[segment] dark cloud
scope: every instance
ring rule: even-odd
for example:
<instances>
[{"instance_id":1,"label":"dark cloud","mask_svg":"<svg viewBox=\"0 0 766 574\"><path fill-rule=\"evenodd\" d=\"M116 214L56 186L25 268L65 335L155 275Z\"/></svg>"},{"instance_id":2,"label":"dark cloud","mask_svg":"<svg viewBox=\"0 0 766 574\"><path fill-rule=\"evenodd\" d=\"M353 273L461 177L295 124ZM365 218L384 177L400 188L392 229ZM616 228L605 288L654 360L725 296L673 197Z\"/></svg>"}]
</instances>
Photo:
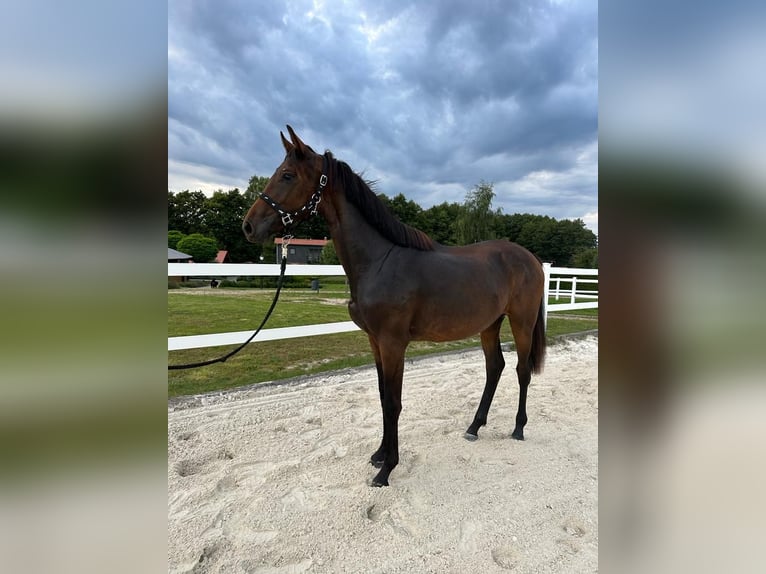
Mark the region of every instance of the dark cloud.
<instances>
[{"instance_id":1,"label":"dark cloud","mask_svg":"<svg viewBox=\"0 0 766 574\"><path fill-rule=\"evenodd\" d=\"M562 201L546 203L547 215L574 217L597 211L597 70L598 66L597 15L595 2L438 2L428 3L359 1L340 4L316 0L300 2L170 2L169 10L169 152L171 160L169 187L183 187L187 179L178 165L192 166L199 179L200 166L211 173L210 187L221 187L213 178L246 181L252 174L269 175L282 157L277 133L289 122L315 149L329 148L355 168L380 181L380 189L391 195L402 192L425 207L443 201L458 201L481 179L495 182L497 189L511 190L519 180L547 195L556 192ZM568 207L568 179L583 201ZM533 203L515 202L512 211L532 211ZM498 202L508 212L511 200L498 194ZM537 172L549 173L551 177L528 177ZM555 179L558 189L544 187ZM583 167L583 155L591 163Z\"/></svg>"}]
</instances>

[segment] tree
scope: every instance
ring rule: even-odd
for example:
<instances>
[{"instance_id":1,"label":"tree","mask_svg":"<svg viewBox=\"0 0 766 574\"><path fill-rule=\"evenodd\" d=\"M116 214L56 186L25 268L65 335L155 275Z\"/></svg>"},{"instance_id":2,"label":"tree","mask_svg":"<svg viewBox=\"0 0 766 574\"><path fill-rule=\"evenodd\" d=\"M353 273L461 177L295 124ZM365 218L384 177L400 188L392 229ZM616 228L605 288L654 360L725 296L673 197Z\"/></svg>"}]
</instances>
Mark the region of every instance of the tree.
<instances>
[{"instance_id":1,"label":"tree","mask_svg":"<svg viewBox=\"0 0 766 574\"><path fill-rule=\"evenodd\" d=\"M270 178L261 176L253 175L249 180L248 186L244 193L244 197L249 209L249 208L258 198L259 194L263 192L270 180Z\"/></svg>"},{"instance_id":2,"label":"tree","mask_svg":"<svg viewBox=\"0 0 766 574\"><path fill-rule=\"evenodd\" d=\"M580 219L569 220L568 218L557 222L556 237L556 243L559 249L559 264L566 265L574 265L574 256L581 252L593 249L597 246L597 239L594 233L585 226L584 222Z\"/></svg>"},{"instance_id":3,"label":"tree","mask_svg":"<svg viewBox=\"0 0 766 574\"><path fill-rule=\"evenodd\" d=\"M209 262L214 259L218 251L217 243L215 239L210 237L206 237L199 233L194 233L180 240L177 245L178 250L191 256L195 262L202 263Z\"/></svg>"},{"instance_id":4,"label":"tree","mask_svg":"<svg viewBox=\"0 0 766 574\"><path fill-rule=\"evenodd\" d=\"M591 268L598 269L598 250L595 248L590 248L576 253L572 258L572 266L579 268Z\"/></svg>"},{"instance_id":5,"label":"tree","mask_svg":"<svg viewBox=\"0 0 766 574\"><path fill-rule=\"evenodd\" d=\"M511 241L518 242L518 238L524 226L529 223L540 222L544 220L546 216L537 215L526 213L522 214L516 213L514 214L500 214L496 219L496 231L497 237L505 238Z\"/></svg>"},{"instance_id":6,"label":"tree","mask_svg":"<svg viewBox=\"0 0 766 574\"><path fill-rule=\"evenodd\" d=\"M168 190L167 208L168 212L167 211L168 228L171 229L173 222L177 221L177 209L175 203L175 198L174 193L170 190Z\"/></svg>"},{"instance_id":7,"label":"tree","mask_svg":"<svg viewBox=\"0 0 766 574\"><path fill-rule=\"evenodd\" d=\"M461 205L457 203L449 203L445 202L434 206L422 212L420 229L426 233L433 239L438 242L445 245L458 245L456 234L455 223L462 209Z\"/></svg>"},{"instance_id":8,"label":"tree","mask_svg":"<svg viewBox=\"0 0 766 574\"><path fill-rule=\"evenodd\" d=\"M544 216L534 216L525 222L515 241L536 255L545 262L550 262L556 264L563 264L559 261L555 246L555 236L556 220L550 217Z\"/></svg>"},{"instance_id":9,"label":"tree","mask_svg":"<svg viewBox=\"0 0 766 574\"><path fill-rule=\"evenodd\" d=\"M169 230L168 233L168 247L173 249L177 249L177 245L180 240L187 236L181 232L177 230Z\"/></svg>"},{"instance_id":10,"label":"tree","mask_svg":"<svg viewBox=\"0 0 766 574\"><path fill-rule=\"evenodd\" d=\"M322 250L321 254L320 259L321 264L330 265L335 265L340 264L340 262L335 249L332 239L325 244Z\"/></svg>"},{"instance_id":11,"label":"tree","mask_svg":"<svg viewBox=\"0 0 766 574\"><path fill-rule=\"evenodd\" d=\"M246 239L242 230L242 222L249 207L243 195L236 188L227 192L219 190L204 202L204 222L208 235L215 237L220 248L227 250L230 262L256 261L260 254L260 246L249 243Z\"/></svg>"},{"instance_id":12,"label":"tree","mask_svg":"<svg viewBox=\"0 0 766 574\"><path fill-rule=\"evenodd\" d=\"M207 198L202 191L193 191L185 190L175 194L168 192L168 229L178 230L185 234L206 232L204 221L204 205Z\"/></svg>"},{"instance_id":13,"label":"tree","mask_svg":"<svg viewBox=\"0 0 766 574\"><path fill-rule=\"evenodd\" d=\"M401 222L416 228L420 228L423 209L416 202L409 200L401 193L397 194L394 198L390 199L381 192L378 196L396 218Z\"/></svg>"},{"instance_id":14,"label":"tree","mask_svg":"<svg viewBox=\"0 0 766 574\"><path fill-rule=\"evenodd\" d=\"M459 244L464 245L495 238L494 221L499 212L493 212L491 208L492 201L495 195L492 183L482 181L466 194L464 203L455 223L456 238Z\"/></svg>"},{"instance_id":15,"label":"tree","mask_svg":"<svg viewBox=\"0 0 766 574\"><path fill-rule=\"evenodd\" d=\"M507 221L507 229L514 231L510 229L523 222L517 236L511 239L524 246L543 260L560 266L573 265L574 255L585 250L594 249L597 245L596 237L591 230L587 229L583 221L579 219L558 221L551 217L526 214L520 215L516 214L513 221Z\"/></svg>"}]
</instances>

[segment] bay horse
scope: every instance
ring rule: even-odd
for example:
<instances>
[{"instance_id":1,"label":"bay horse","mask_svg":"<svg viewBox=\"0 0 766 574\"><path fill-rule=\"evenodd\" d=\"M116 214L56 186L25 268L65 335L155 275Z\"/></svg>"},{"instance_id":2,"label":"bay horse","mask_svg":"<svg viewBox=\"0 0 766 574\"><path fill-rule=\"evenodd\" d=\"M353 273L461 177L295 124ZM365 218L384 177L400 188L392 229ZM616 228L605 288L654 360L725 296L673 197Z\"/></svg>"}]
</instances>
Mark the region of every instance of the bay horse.
<instances>
[{"instance_id":1,"label":"bay horse","mask_svg":"<svg viewBox=\"0 0 766 574\"><path fill-rule=\"evenodd\" d=\"M305 144L288 124L289 141L280 133L286 156L244 218L242 228L249 242L260 243L280 232L288 234L292 226L317 213L327 221L335 249L348 278L350 288L349 315L368 336L376 366L383 419L383 434L380 446L371 456L371 464L380 469L370 485L388 486L389 475L399 462L398 434L405 352L411 340L442 341L458 340L480 333L486 368L486 383L478 409L464 437L476 441L479 429L486 424L488 412L504 365L499 334L504 317L509 318L518 360L516 368L520 392L513 438L523 441L527 421L526 402L531 375L542 370L546 344L543 311L544 273L540 260L524 248L507 240L493 240L460 247L440 245L421 231L398 221L359 175L328 151L321 155Z\"/></svg>"}]
</instances>

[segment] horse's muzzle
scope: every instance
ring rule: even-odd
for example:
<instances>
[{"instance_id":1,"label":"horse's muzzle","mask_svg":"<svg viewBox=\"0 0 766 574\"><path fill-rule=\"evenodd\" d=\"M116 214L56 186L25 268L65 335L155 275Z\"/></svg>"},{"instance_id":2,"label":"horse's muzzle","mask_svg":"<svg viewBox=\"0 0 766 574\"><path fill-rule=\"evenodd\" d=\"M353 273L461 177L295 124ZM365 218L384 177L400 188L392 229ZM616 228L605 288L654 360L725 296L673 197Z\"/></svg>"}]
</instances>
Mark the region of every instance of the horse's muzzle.
<instances>
[{"instance_id":1,"label":"horse's muzzle","mask_svg":"<svg viewBox=\"0 0 766 574\"><path fill-rule=\"evenodd\" d=\"M252 235L254 231L253 227L252 226L248 220L245 220L242 225L242 228L245 235L248 240L251 240Z\"/></svg>"},{"instance_id":2,"label":"horse's muzzle","mask_svg":"<svg viewBox=\"0 0 766 574\"><path fill-rule=\"evenodd\" d=\"M279 230L279 221L275 214L269 214L264 217L259 216L255 218L249 217L245 217L243 221L242 228L244 235L249 242L259 244L265 241Z\"/></svg>"},{"instance_id":3,"label":"horse's muzzle","mask_svg":"<svg viewBox=\"0 0 766 574\"><path fill-rule=\"evenodd\" d=\"M253 225L247 217L243 222L242 229L247 240L252 243L261 243L266 239L265 234L261 230L264 226L260 224Z\"/></svg>"}]
</instances>

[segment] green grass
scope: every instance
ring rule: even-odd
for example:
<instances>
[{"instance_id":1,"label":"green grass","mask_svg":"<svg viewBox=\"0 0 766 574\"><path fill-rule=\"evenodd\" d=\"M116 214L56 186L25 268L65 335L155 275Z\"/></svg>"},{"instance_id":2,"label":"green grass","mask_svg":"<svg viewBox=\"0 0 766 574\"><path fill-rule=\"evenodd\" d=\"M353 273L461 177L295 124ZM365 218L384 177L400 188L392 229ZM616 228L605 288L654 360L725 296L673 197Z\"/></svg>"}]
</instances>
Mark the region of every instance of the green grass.
<instances>
[{"instance_id":1,"label":"green grass","mask_svg":"<svg viewBox=\"0 0 766 574\"><path fill-rule=\"evenodd\" d=\"M253 329L259 324L271 304L274 294L274 290L244 289L191 290L174 290L168 292L168 336L193 335ZM268 322L267 328L273 328L350 320L345 302L346 295L341 291L328 294L324 292L316 293L306 290L283 290L278 303Z\"/></svg>"},{"instance_id":2,"label":"green grass","mask_svg":"<svg viewBox=\"0 0 766 574\"><path fill-rule=\"evenodd\" d=\"M598 308L592 309L582 309L562 311L556 311L555 314L561 316L565 316L569 317L573 316L582 317L591 317L598 318ZM551 296L548 300L548 305L557 304L568 304L570 301L569 297L561 297L557 300ZM580 298L576 297L575 302L580 303L593 301L593 299Z\"/></svg>"},{"instance_id":3,"label":"green grass","mask_svg":"<svg viewBox=\"0 0 766 574\"><path fill-rule=\"evenodd\" d=\"M360 331L356 332L258 343L252 344L224 363L201 368L168 372L168 397L228 389L255 383L371 364L373 360L367 337ZM203 334L254 329L260 322L273 298L273 290L242 289L192 290L168 290L168 336ZM322 289L319 294L306 290L285 290L265 328L272 328L350 320L345 302L348 296L344 289ZM566 316L548 315L548 337L598 328L597 309L566 311ZM479 347L480 343L477 336L462 340L444 343L414 342L409 346L407 356L411 357L454 350ZM205 360L222 355L235 347L227 346L170 352L169 361L174 364ZM501 333L503 342L513 341L507 321Z\"/></svg>"}]
</instances>

